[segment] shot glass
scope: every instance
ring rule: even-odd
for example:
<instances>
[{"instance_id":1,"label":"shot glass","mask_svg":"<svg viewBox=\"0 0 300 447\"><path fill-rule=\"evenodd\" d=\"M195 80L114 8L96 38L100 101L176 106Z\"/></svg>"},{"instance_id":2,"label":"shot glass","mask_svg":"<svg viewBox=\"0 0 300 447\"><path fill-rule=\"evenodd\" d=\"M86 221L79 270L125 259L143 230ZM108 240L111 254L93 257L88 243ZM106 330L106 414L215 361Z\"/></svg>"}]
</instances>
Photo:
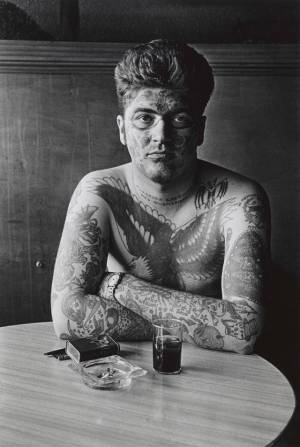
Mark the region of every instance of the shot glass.
<instances>
[{"instance_id":1,"label":"shot glass","mask_svg":"<svg viewBox=\"0 0 300 447\"><path fill-rule=\"evenodd\" d=\"M153 326L153 368L158 372L164 374L179 374L181 371L182 335L183 329L181 321L174 319L157 319L152 322Z\"/></svg>"}]
</instances>

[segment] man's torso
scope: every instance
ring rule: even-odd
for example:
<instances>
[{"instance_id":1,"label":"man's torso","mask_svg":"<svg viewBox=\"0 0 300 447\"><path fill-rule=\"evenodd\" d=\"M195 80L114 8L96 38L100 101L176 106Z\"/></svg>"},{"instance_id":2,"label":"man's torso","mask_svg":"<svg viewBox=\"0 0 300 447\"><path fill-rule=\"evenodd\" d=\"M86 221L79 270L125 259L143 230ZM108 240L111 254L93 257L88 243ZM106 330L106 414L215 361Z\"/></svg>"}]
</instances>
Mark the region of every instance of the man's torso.
<instances>
[{"instance_id":1,"label":"man's torso","mask_svg":"<svg viewBox=\"0 0 300 447\"><path fill-rule=\"evenodd\" d=\"M143 279L172 288L217 297L221 297L221 280L225 249L224 226L236 204L240 194L239 187L241 182L240 177L222 168L199 161L199 172L195 185L187 195L162 202L133 184L130 164L109 170L92 173L94 192L108 204L110 232L108 270L122 270Z\"/></svg>"}]
</instances>

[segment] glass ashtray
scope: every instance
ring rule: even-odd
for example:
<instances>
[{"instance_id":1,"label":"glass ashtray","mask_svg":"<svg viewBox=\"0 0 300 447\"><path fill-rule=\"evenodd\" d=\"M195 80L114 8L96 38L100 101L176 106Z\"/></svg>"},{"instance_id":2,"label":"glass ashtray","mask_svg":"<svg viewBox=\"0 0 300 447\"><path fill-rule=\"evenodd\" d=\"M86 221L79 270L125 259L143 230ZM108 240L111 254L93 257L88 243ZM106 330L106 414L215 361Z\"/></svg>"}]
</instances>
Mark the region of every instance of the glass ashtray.
<instances>
[{"instance_id":1,"label":"glass ashtray","mask_svg":"<svg viewBox=\"0 0 300 447\"><path fill-rule=\"evenodd\" d=\"M95 359L79 363L72 362L70 366L72 369L80 374L84 383L91 388L98 389L105 389L110 390L126 388L130 385L133 378L145 375L147 371L127 361L118 355L113 355L108 357Z\"/></svg>"}]
</instances>

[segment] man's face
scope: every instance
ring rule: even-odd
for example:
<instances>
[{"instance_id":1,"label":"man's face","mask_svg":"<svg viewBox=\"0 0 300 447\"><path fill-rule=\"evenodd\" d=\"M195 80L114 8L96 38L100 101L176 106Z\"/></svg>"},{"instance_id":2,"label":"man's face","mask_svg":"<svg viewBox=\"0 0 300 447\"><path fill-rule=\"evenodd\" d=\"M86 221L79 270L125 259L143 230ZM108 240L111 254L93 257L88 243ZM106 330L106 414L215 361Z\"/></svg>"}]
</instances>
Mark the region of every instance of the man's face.
<instances>
[{"instance_id":1,"label":"man's face","mask_svg":"<svg viewBox=\"0 0 300 447\"><path fill-rule=\"evenodd\" d=\"M160 88L146 88L138 90L133 98L129 100L125 109L124 116L118 116L117 120L120 133L121 144L127 145L133 164L143 175L155 182L163 184L190 174L197 157L196 152L197 145L202 144L205 118L202 117L196 121L186 98L182 92Z\"/></svg>"}]
</instances>

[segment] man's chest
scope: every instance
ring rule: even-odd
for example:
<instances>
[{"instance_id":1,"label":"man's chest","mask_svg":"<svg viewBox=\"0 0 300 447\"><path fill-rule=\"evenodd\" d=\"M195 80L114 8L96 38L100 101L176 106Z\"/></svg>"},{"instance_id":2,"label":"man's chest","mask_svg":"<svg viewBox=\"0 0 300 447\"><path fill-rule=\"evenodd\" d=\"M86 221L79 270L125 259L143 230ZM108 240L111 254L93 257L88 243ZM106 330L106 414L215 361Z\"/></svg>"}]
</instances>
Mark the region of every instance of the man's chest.
<instances>
[{"instance_id":1,"label":"man's chest","mask_svg":"<svg viewBox=\"0 0 300 447\"><path fill-rule=\"evenodd\" d=\"M185 209L183 208L171 218L147 205L133 204L133 206L124 206L121 214L119 210L113 210L111 225L111 252L125 270L141 278L160 284L178 289L187 290L199 293L209 287L214 288L220 280L224 256L224 242L221 229L221 223L222 207L217 206L207 212L197 215L196 210L189 206Z\"/></svg>"}]
</instances>

